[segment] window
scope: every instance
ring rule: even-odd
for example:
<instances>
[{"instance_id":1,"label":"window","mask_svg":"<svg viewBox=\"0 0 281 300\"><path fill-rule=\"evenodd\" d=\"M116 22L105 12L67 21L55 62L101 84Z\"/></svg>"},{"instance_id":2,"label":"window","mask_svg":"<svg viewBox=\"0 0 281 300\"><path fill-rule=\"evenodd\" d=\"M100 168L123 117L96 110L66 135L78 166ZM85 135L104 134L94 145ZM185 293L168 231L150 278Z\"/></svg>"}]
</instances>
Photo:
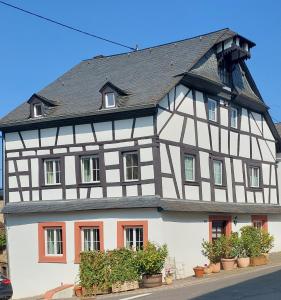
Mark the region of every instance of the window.
<instances>
[{"instance_id":1,"label":"window","mask_svg":"<svg viewBox=\"0 0 281 300\"><path fill-rule=\"evenodd\" d=\"M217 102L215 100L209 99L208 100L208 116L209 120L216 122L217 120Z\"/></svg>"},{"instance_id":2,"label":"window","mask_svg":"<svg viewBox=\"0 0 281 300\"><path fill-rule=\"evenodd\" d=\"M137 250L143 249L143 243L144 245L143 236L143 228L141 227L125 227L124 233L125 235L125 240L126 242L125 247Z\"/></svg>"},{"instance_id":3,"label":"window","mask_svg":"<svg viewBox=\"0 0 281 300\"><path fill-rule=\"evenodd\" d=\"M237 128L238 126L238 110L235 108L231 108L231 127L233 128Z\"/></svg>"},{"instance_id":4,"label":"window","mask_svg":"<svg viewBox=\"0 0 281 300\"><path fill-rule=\"evenodd\" d=\"M191 155L185 155L184 158L185 177L185 180L188 181L195 181L195 156Z\"/></svg>"},{"instance_id":5,"label":"window","mask_svg":"<svg viewBox=\"0 0 281 300\"><path fill-rule=\"evenodd\" d=\"M60 184L61 182L61 171L60 160L58 159L54 159L52 160L45 160L44 163L45 182L46 185L53 185Z\"/></svg>"},{"instance_id":6,"label":"window","mask_svg":"<svg viewBox=\"0 0 281 300\"><path fill-rule=\"evenodd\" d=\"M259 187L260 183L259 180L260 182L259 175L259 167L250 167L249 171L250 175L249 173L250 179L250 186L255 188Z\"/></svg>"},{"instance_id":7,"label":"window","mask_svg":"<svg viewBox=\"0 0 281 300\"><path fill-rule=\"evenodd\" d=\"M62 263L66 263L66 245L65 222L50 222L46 223L38 223L38 238L39 258L39 262L47 262Z\"/></svg>"},{"instance_id":8,"label":"window","mask_svg":"<svg viewBox=\"0 0 281 300\"><path fill-rule=\"evenodd\" d=\"M222 185L222 161L216 160L213 161L214 177L214 184L217 185Z\"/></svg>"},{"instance_id":9,"label":"window","mask_svg":"<svg viewBox=\"0 0 281 300\"><path fill-rule=\"evenodd\" d=\"M262 230L268 231L268 223L267 216L265 215L253 215L252 218L252 222L253 226L259 229L264 229Z\"/></svg>"},{"instance_id":10,"label":"window","mask_svg":"<svg viewBox=\"0 0 281 300\"><path fill-rule=\"evenodd\" d=\"M34 104L33 109L34 109L33 113L34 117L38 117L43 115L43 113L42 104L38 103L39 104Z\"/></svg>"},{"instance_id":11,"label":"window","mask_svg":"<svg viewBox=\"0 0 281 300\"><path fill-rule=\"evenodd\" d=\"M118 221L117 224L117 247L120 248L125 247L129 248L133 248L134 250L138 250L143 248L147 242L148 240L148 222L146 221Z\"/></svg>"},{"instance_id":12,"label":"window","mask_svg":"<svg viewBox=\"0 0 281 300\"><path fill-rule=\"evenodd\" d=\"M125 181L134 181L139 179L139 170L138 153L136 152L132 152L130 153L124 153L124 173Z\"/></svg>"},{"instance_id":13,"label":"window","mask_svg":"<svg viewBox=\"0 0 281 300\"><path fill-rule=\"evenodd\" d=\"M75 222L74 226L75 236L75 263L79 263L80 259L80 253L83 251L102 251L104 250L103 233L103 222L97 221L88 221L84 222Z\"/></svg>"},{"instance_id":14,"label":"window","mask_svg":"<svg viewBox=\"0 0 281 300\"><path fill-rule=\"evenodd\" d=\"M217 215L219 216L210 216L209 219L209 240L212 241L213 241L217 239L222 235L224 235L229 236L231 233L231 217L229 216L223 216Z\"/></svg>"},{"instance_id":15,"label":"window","mask_svg":"<svg viewBox=\"0 0 281 300\"><path fill-rule=\"evenodd\" d=\"M112 108L116 106L115 99L115 94L111 92L109 93L105 93L105 108Z\"/></svg>"},{"instance_id":16,"label":"window","mask_svg":"<svg viewBox=\"0 0 281 300\"><path fill-rule=\"evenodd\" d=\"M99 182L100 180L100 173L99 158L96 156L89 156L87 157L82 157L81 160L82 181L82 183L90 183Z\"/></svg>"}]
</instances>

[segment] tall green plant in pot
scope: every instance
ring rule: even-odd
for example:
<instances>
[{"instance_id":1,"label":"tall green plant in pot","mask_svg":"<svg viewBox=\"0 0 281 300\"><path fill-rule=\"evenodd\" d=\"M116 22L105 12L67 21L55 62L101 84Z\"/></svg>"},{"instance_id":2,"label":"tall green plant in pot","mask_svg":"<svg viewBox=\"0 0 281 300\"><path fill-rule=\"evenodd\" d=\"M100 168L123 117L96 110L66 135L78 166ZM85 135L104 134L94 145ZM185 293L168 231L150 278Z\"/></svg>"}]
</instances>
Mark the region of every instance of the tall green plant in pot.
<instances>
[{"instance_id":1,"label":"tall green plant in pot","mask_svg":"<svg viewBox=\"0 0 281 300\"><path fill-rule=\"evenodd\" d=\"M148 288L162 285L162 274L161 272L163 269L165 261L168 255L167 245L159 246L151 242L147 242L146 247L142 250L137 251L137 260L138 271L142 276L143 282L143 286Z\"/></svg>"},{"instance_id":2,"label":"tall green plant in pot","mask_svg":"<svg viewBox=\"0 0 281 300\"><path fill-rule=\"evenodd\" d=\"M222 252L222 256L221 260L222 264L224 270L231 270L234 268L238 250L239 242L239 240L238 233L231 233L231 235L229 236L222 235L218 240L218 243L221 243Z\"/></svg>"},{"instance_id":3,"label":"tall green plant in pot","mask_svg":"<svg viewBox=\"0 0 281 300\"><path fill-rule=\"evenodd\" d=\"M202 245L202 254L209 259L210 265L211 268L213 273L217 273L220 272L220 262L222 254L222 252L221 243L216 240L215 240L211 242L203 240Z\"/></svg>"},{"instance_id":4,"label":"tall green plant in pot","mask_svg":"<svg viewBox=\"0 0 281 300\"><path fill-rule=\"evenodd\" d=\"M250 263L250 259L248 255L248 243L249 243L246 239L245 242L241 236L238 238L237 249L237 261L238 267L243 268L248 267Z\"/></svg>"}]
</instances>

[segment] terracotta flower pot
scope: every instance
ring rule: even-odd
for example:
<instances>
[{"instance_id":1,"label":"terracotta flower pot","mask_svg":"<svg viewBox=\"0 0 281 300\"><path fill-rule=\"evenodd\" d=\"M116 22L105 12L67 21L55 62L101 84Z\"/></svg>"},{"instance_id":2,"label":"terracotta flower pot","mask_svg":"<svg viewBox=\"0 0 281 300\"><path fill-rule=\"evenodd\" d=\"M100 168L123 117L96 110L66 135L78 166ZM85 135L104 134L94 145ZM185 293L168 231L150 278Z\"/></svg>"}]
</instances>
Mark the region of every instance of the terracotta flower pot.
<instances>
[{"instance_id":1,"label":"terracotta flower pot","mask_svg":"<svg viewBox=\"0 0 281 300\"><path fill-rule=\"evenodd\" d=\"M148 288L157 287L162 285L162 273L158 273L160 274L148 275L143 275L142 280L143 286L144 288Z\"/></svg>"},{"instance_id":2,"label":"terracotta flower pot","mask_svg":"<svg viewBox=\"0 0 281 300\"><path fill-rule=\"evenodd\" d=\"M212 269L211 264L210 266L206 266L204 269L204 273L207 274L211 274L212 273Z\"/></svg>"},{"instance_id":3,"label":"terracotta flower pot","mask_svg":"<svg viewBox=\"0 0 281 300\"><path fill-rule=\"evenodd\" d=\"M195 277L199 278L204 276L204 267L196 266L198 267L194 267L193 269L195 274Z\"/></svg>"},{"instance_id":4,"label":"terracotta flower pot","mask_svg":"<svg viewBox=\"0 0 281 300\"><path fill-rule=\"evenodd\" d=\"M244 268L249 266L250 264L250 258L248 257L241 257L237 259L238 267L240 268Z\"/></svg>"},{"instance_id":5,"label":"terracotta flower pot","mask_svg":"<svg viewBox=\"0 0 281 300\"><path fill-rule=\"evenodd\" d=\"M234 269L234 267L236 259L234 258L230 259L222 258L221 261L223 268L223 269L227 271L230 270Z\"/></svg>"},{"instance_id":6,"label":"terracotta flower pot","mask_svg":"<svg viewBox=\"0 0 281 300\"><path fill-rule=\"evenodd\" d=\"M211 270L212 268L212 273L219 273L221 269L221 263L219 262L217 263L211 263L210 266Z\"/></svg>"},{"instance_id":7,"label":"terracotta flower pot","mask_svg":"<svg viewBox=\"0 0 281 300\"><path fill-rule=\"evenodd\" d=\"M82 286L78 285L75 285L74 288L74 293L76 297L82 297Z\"/></svg>"},{"instance_id":8,"label":"terracotta flower pot","mask_svg":"<svg viewBox=\"0 0 281 300\"><path fill-rule=\"evenodd\" d=\"M265 265L268 263L267 259L265 255L261 255L257 257L251 257L250 260L252 266L256 266Z\"/></svg>"}]
</instances>

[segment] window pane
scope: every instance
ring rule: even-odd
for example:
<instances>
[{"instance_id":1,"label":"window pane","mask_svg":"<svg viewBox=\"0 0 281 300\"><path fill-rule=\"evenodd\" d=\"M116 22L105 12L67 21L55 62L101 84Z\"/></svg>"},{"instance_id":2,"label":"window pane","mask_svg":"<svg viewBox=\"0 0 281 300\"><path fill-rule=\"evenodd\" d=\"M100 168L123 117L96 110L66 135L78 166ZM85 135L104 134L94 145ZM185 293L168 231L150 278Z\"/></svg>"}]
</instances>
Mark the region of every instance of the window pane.
<instances>
[{"instance_id":1,"label":"window pane","mask_svg":"<svg viewBox=\"0 0 281 300\"><path fill-rule=\"evenodd\" d=\"M237 128L237 109L233 108L231 108L231 127L236 128Z\"/></svg>"},{"instance_id":2,"label":"window pane","mask_svg":"<svg viewBox=\"0 0 281 300\"><path fill-rule=\"evenodd\" d=\"M84 251L90 251L91 249L91 236L90 238L91 233L90 229L83 229L84 236L83 247L84 245L83 250Z\"/></svg>"},{"instance_id":3,"label":"window pane","mask_svg":"<svg viewBox=\"0 0 281 300\"><path fill-rule=\"evenodd\" d=\"M56 229L56 238L57 238L56 242L57 246L57 250L56 254L63 254L63 250L62 243L63 243L62 238L62 229Z\"/></svg>"},{"instance_id":4,"label":"window pane","mask_svg":"<svg viewBox=\"0 0 281 300\"><path fill-rule=\"evenodd\" d=\"M60 162L61 161L57 160L55 162L55 179L56 177L55 183L61 183L60 172Z\"/></svg>"},{"instance_id":5,"label":"window pane","mask_svg":"<svg viewBox=\"0 0 281 300\"><path fill-rule=\"evenodd\" d=\"M194 162L195 158L193 156L187 155L185 157L185 179L188 181L194 181L195 179L194 177L195 173L194 166Z\"/></svg>"},{"instance_id":6,"label":"window pane","mask_svg":"<svg viewBox=\"0 0 281 300\"><path fill-rule=\"evenodd\" d=\"M216 101L212 100L208 100L208 112L209 120L216 121L216 105L217 107Z\"/></svg>"},{"instance_id":7,"label":"window pane","mask_svg":"<svg viewBox=\"0 0 281 300\"><path fill-rule=\"evenodd\" d=\"M213 163L214 171L214 183L217 185L222 185L222 162L220 161L215 161L215 159Z\"/></svg>"},{"instance_id":8,"label":"window pane","mask_svg":"<svg viewBox=\"0 0 281 300\"><path fill-rule=\"evenodd\" d=\"M136 250L143 249L143 228L137 228L135 229L136 231Z\"/></svg>"},{"instance_id":9,"label":"window pane","mask_svg":"<svg viewBox=\"0 0 281 300\"><path fill-rule=\"evenodd\" d=\"M125 179L128 180L137 180L139 179L139 175L138 158L138 154L136 153L126 153L128 154L124 154L125 172Z\"/></svg>"},{"instance_id":10,"label":"window pane","mask_svg":"<svg viewBox=\"0 0 281 300\"><path fill-rule=\"evenodd\" d=\"M99 159L96 157L95 156L92 160L93 166L93 181L100 181L100 176L99 163Z\"/></svg>"},{"instance_id":11,"label":"window pane","mask_svg":"<svg viewBox=\"0 0 281 300\"><path fill-rule=\"evenodd\" d=\"M259 168L257 167L253 167L251 168L250 169L250 183L252 187L259 187Z\"/></svg>"},{"instance_id":12,"label":"window pane","mask_svg":"<svg viewBox=\"0 0 281 300\"><path fill-rule=\"evenodd\" d=\"M91 182L91 177L90 158L82 158L82 167L83 177L83 181L84 183Z\"/></svg>"},{"instance_id":13,"label":"window pane","mask_svg":"<svg viewBox=\"0 0 281 300\"><path fill-rule=\"evenodd\" d=\"M53 161L46 161L46 183L49 184L53 184L54 182L54 176Z\"/></svg>"},{"instance_id":14,"label":"window pane","mask_svg":"<svg viewBox=\"0 0 281 300\"><path fill-rule=\"evenodd\" d=\"M115 105L115 97L114 93L106 93L105 96L106 103L105 104L106 107L114 107Z\"/></svg>"},{"instance_id":15,"label":"window pane","mask_svg":"<svg viewBox=\"0 0 281 300\"><path fill-rule=\"evenodd\" d=\"M126 235L126 248L133 248L134 245L133 240L133 228L127 228L125 229Z\"/></svg>"},{"instance_id":16,"label":"window pane","mask_svg":"<svg viewBox=\"0 0 281 300\"><path fill-rule=\"evenodd\" d=\"M46 230L47 234L47 254L52 255L56 254L55 253L55 241L54 234L55 234L53 229L48 229Z\"/></svg>"},{"instance_id":17,"label":"window pane","mask_svg":"<svg viewBox=\"0 0 281 300\"><path fill-rule=\"evenodd\" d=\"M40 104L35 104L34 107L34 116L36 117L37 116L41 116L42 114L42 105Z\"/></svg>"}]
</instances>

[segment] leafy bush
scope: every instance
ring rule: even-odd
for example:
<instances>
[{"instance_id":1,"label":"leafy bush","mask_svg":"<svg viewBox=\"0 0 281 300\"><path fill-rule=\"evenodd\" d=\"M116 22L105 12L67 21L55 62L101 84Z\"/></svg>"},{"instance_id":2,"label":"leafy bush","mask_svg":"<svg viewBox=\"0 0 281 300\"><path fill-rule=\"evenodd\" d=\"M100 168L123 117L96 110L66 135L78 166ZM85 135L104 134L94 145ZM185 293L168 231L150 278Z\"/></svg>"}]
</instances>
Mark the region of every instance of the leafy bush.
<instances>
[{"instance_id":1,"label":"leafy bush","mask_svg":"<svg viewBox=\"0 0 281 300\"><path fill-rule=\"evenodd\" d=\"M229 259L234 258L236 257L238 253L239 239L238 233L231 233L231 235L229 236L222 235L222 236L218 238L217 243L221 243L220 247L222 251L221 255L223 259L224 258Z\"/></svg>"},{"instance_id":2,"label":"leafy bush","mask_svg":"<svg viewBox=\"0 0 281 300\"><path fill-rule=\"evenodd\" d=\"M118 282L123 283L126 281L134 281L139 279L139 276L136 261L136 252L130 249L122 248L123 249L114 250L107 253L109 253L108 257L109 257L110 272L109 279L110 283L113 284Z\"/></svg>"},{"instance_id":3,"label":"leafy bush","mask_svg":"<svg viewBox=\"0 0 281 300\"><path fill-rule=\"evenodd\" d=\"M211 263L216 263L220 262L222 255L222 245L220 241L219 240L215 240L211 242L210 242L203 240L202 247L202 254L206 257L208 258Z\"/></svg>"},{"instance_id":4,"label":"leafy bush","mask_svg":"<svg viewBox=\"0 0 281 300\"><path fill-rule=\"evenodd\" d=\"M269 253L269 251L273 248L274 244L274 237L267 232L263 230L261 232L261 249L262 253Z\"/></svg>"},{"instance_id":5,"label":"leafy bush","mask_svg":"<svg viewBox=\"0 0 281 300\"><path fill-rule=\"evenodd\" d=\"M0 232L0 249L5 249L6 247L6 234L4 229L1 229Z\"/></svg>"},{"instance_id":6,"label":"leafy bush","mask_svg":"<svg viewBox=\"0 0 281 300\"><path fill-rule=\"evenodd\" d=\"M167 245L159 246L150 242L147 242L146 247L142 250L137 251L137 261L136 259L139 274L153 275L156 274L161 273L162 270L164 266L165 261L168 255Z\"/></svg>"}]
</instances>

